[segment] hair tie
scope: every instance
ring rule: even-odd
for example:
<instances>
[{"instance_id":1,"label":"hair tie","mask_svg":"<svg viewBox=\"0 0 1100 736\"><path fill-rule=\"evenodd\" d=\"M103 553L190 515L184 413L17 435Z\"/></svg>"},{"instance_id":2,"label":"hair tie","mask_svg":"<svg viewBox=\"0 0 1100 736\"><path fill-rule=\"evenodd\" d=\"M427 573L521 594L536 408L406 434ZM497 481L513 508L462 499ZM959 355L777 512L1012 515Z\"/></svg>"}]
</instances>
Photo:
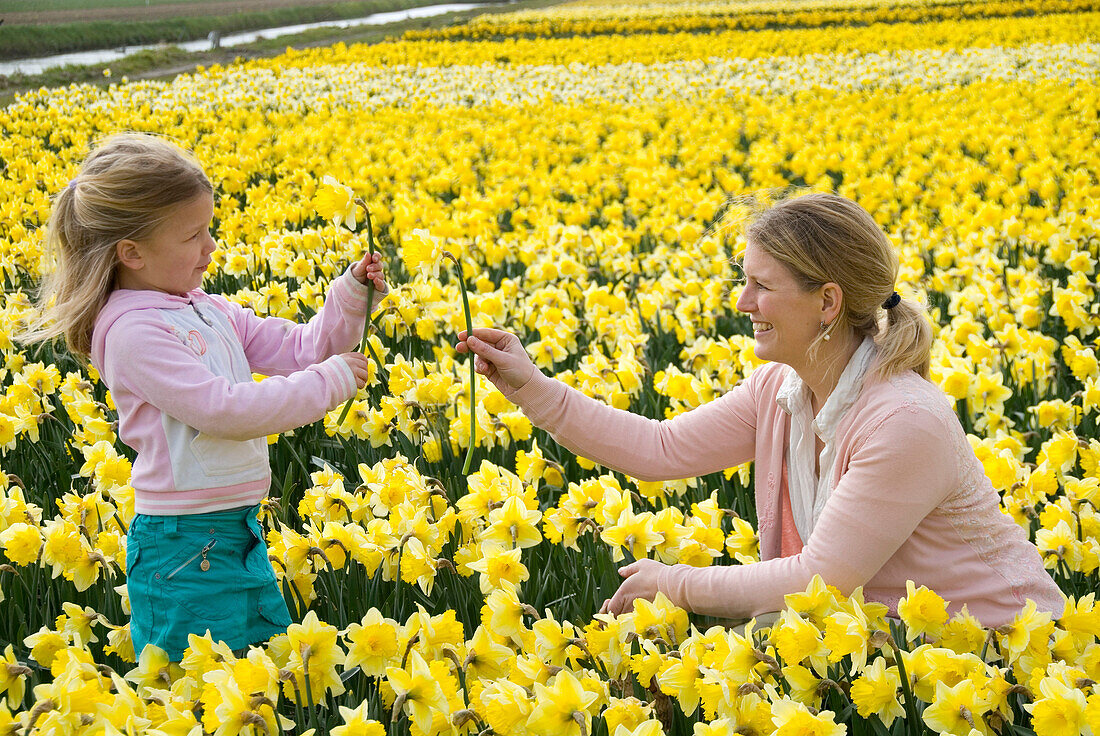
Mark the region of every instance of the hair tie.
<instances>
[{"instance_id":1,"label":"hair tie","mask_svg":"<svg viewBox=\"0 0 1100 736\"><path fill-rule=\"evenodd\" d=\"M78 182L79 177L75 177L69 181L66 187L67 190L70 189L74 188Z\"/></svg>"},{"instance_id":2,"label":"hair tie","mask_svg":"<svg viewBox=\"0 0 1100 736\"><path fill-rule=\"evenodd\" d=\"M892 309L900 303L901 299L900 295L895 291L887 299L882 305L883 308L887 310Z\"/></svg>"}]
</instances>

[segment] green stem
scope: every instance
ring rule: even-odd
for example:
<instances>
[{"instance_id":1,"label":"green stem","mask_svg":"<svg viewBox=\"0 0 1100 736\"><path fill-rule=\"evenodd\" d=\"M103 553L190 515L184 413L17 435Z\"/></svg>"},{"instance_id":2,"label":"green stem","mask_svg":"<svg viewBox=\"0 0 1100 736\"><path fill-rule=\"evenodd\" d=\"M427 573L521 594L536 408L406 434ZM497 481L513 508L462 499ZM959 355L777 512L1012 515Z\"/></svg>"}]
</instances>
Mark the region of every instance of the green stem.
<instances>
[{"instance_id":1,"label":"green stem","mask_svg":"<svg viewBox=\"0 0 1100 736\"><path fill-rule=\"evenodd\" d=\"M377 364L381 375L385 382L385 368L370 344L369 340L375 288L373 280L367 282L367 312L364 322L363 333L360 346L360 352L368 351ZM368 235L369 252L372 261L376 251L371 216L368 208L362 199L357 198L356 203L364 209ZM343 424L348 414L355 397L353 396L345 404L337 421L337 427Z\"/></svg>"},{"instance_id":2,"label":"green stem","mask_svg":"<svg viewBox=\"0 0 1100 736\"><path fill-rule=\"evenodd\" d=\"M469 361L470 385L470 433L469 444L462 470L463 476L468 475L472 461L473 454L476 442L476 413L475 408L476 386L475 357L471 354ZM442 254L456 265L463 304L467 335L472 335L472 325L471 314L465 281L460 261L452 254L446 251Z\"/></svg>"},{"instance_id":3,"label":"green stem","mask_svg":"<svg viewBox=\"0 0 1100 736\"><path fill-rule=\"evenodd\" d=\"M310 720L315 734L321 734L317 710L317 705L314 701L309 673L309 664L310 654L308 650L303 658L304 683L306 692L307 704L309 710Z\"/></svg>"},{"instance_id":4,"label":"green stem","mask_svg":"<svg viewBox=\"0 0 1100 736\"><path fill-rule=\"evenodd\" d=\"M897 643L893 635L889 643L894 652L896 665L898 669L905 701L906 720L907 724L906 731L910 730L908 724L913 724L913 727L919 731L919 717L914 700L914 696L909 677L904 664L901 647Z\"/></svg>"}]
</instances>

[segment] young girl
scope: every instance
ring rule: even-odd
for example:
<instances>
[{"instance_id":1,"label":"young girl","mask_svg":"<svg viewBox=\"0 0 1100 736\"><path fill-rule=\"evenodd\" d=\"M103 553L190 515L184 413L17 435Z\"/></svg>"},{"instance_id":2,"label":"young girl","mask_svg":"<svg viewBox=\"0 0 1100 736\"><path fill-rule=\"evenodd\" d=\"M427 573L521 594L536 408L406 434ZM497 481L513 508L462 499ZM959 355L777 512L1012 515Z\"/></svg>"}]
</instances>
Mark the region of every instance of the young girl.
<instances>
[{"instance_id":1,"label":"young girl","mask_svg":"<svg viewBox=\"0 0 1100 736\"><path fill-rule=\"evenodd\" d=\"M88 355L111 392L118 411L120 438L137 452L132 474L136 514L128 530L127 571L133 644L138 654L150 642L165 650L172 660L181 660L190 634L207 632L237 650L285 631L290 619L271 566L256 512L271 483L265 436L315 422L354 394L369 379L367 358L351 350L363 330L369 281L376 285L375 307L387 291L378 257L365 257L332 283L323 309L304 325L257 314L199 288L216 246L209 230L214 206L212 185L197 162L174 145L152 136L127 134L110 137L87 157L77 177L56 197L46 230L57 268L45 278L40 295L43 312L28 334L31 340L63 335L72 353ZM257 384L253 371L271 376Z\"/></svg>"}]
</instances>

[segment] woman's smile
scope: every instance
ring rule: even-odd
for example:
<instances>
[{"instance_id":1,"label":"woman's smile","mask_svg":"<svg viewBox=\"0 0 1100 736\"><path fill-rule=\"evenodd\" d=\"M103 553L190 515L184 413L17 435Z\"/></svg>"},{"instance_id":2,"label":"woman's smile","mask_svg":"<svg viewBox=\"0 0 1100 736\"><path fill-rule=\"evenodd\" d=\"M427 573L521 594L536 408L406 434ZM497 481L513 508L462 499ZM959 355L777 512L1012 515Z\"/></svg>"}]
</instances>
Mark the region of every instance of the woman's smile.
<instances>
[{"instance_id":1,"label":"woman's smile","mask_svg":"<svg viewBox=\"0 0 1100 736\"><path fill-rule=\"evenodd\" d=\"M766 322L753 321L752 325L754 336L773 330L773 324Z\"/></svg>"}]
</instances>

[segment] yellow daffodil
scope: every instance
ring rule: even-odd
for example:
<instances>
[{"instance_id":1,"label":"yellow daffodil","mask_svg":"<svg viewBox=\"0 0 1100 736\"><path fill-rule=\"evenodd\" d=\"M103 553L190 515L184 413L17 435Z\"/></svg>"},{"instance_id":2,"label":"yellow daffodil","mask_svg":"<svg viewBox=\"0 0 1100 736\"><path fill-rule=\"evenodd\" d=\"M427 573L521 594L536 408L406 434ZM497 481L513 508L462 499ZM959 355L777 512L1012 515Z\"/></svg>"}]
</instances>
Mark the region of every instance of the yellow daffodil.
<instances>
[{"instance_id":1,"label":"yellow daffodil","mask_svg":"<svg viewBox=\"0 0 1100 736\"><path fill-rule=\"evenodd\" d=\"M531 694L521 686L506 679L490 681L480 693L479 711L484 713L486 721L495 733L505 736L524 733L527 721L535 705Z\"/></svg>"},{"instance_id":2,"label":"yellow daffodil","mask_svg":"<svg viewBox=\"0 0 1100 736\"><path fill-rule=\"evenodd\" d=\"M385 736L386 730L383 724L371 718L368 713L369 702L364 702L354 709L339 705L339 711L342 722L339 726L334 727L330 732L333 736Z\"/></svg>"},{"instance_id":3,"label":"yellow daffodil","mask_svg":"<svg viewBox=\"0 0 1100 736\"><path fill-rule=\"evenodd\" d=\"M590 709L598 698L598 694L586 690L570 670L562 670L545 685L535 683L535 707L529 716L526 725L527 729L537 734L573 736L590 733L592 713Z\"/></svg>"},{"instance_id":4,"label":"yellow daffodil","mask_svg":"<svg viewBox=\"0 0 1100 736\"><path fill-rule=\"evenodd\" d=\"M37 561L43 540L38 526L28 524L24 522L17 522L10 525L0 533L0 543L8 559L18 565L29 565Z\"/></svg>"},{"instance_id":5,"label":"yellow daffodil","mask_svg":"<svg viewBox=\"0 0 1100 736\"><path fill-rule=\"evenodd\" d=\"M27 676L33 672L30 668L16 660L13 647L10 643L5 649L3 655L0 659L0 694L6 693L8 706L17 711L22 703L26 685Z\"/></svg>"},{"instance_id":6,"label":"yellow daffodil","mask_svg":"<svg viewBox=\"0 0 1100 736\"><path fill-rule=\"evenodd\" d=\"M909 642L925 635L937 640L948 619L945 600L924 586L917 586L911 581L907 581L907 595L898 604L898 615L907 626L906 637Z\"/></svg>"},{"instance_id":7,"label":"yellow daffodil","mask_svg":"<svg viewBox=\"0 0 1100 736\"><path fill-rule=\"evenodd\" d=\"M166 652L153 644L148 644L143 649L139 656L137 667L126 674L126 680L142 687L155 688L168 688L180 673L179 667L171 663Z\"/></svg>"},{"instance_id":8,"label":"yellow daffodil","mask_svg":"<svg viewBox=\"0 0 1100 736\"><path fill-rule=\"evenodd\" d=\"M791 609L786 609L781 615L779 620L772 629L772 640L784 662L795 664L808 660L812 663L816 672L825 674L827 652L820 631L810 622Z\"/></svg>"},{"instance_id":9,"label":"yellow daffodil","mask_svg":"<svg viewBox=\"0 0 1100 736\"><path fill-rule=\"evenodd\" d=\"M287 667L291 672L297 685L298 698L311 697L314 703L321 702L329 690L336 696L345 690L336 667L338 662L345 662L346 656L337 642L338 631L335 627L320 620L314 610L307 612L301 624L291 624L287 630L287 643L290 648L290 657ZM289 695L289 683L287 689Z\"/></svg>"},{"instance_id":10,"label":"yellow daffodil","mask_svg":"<svg viewBox=\"0 0 1100 736\"><path fill-rule=\"evenodd\" d=\"M322 186L318 188L314 196L313 205L320 216L326 219L331 219L338 228L343 223L353 232L357 227L357 206L354 192L331 175L325 175L322 180Z\"/></svg>"},{"instance_id":11,"label":"yellow daffodil","mask_svg":"<svg viewBox=\"0 0 1100 736\"><path fill-rule=\"evenodd\" d=\"M529 578L528 568L521 561L521 549L518 547L511 549L493 544L483 544L481 550L481 558L469 564L469 568L480 573L480 585L482 592L486 594L492 590L503 585L518 586Z\"/></svg>"},{"instance_id":12,"label":"yellow daffodil","mask_svg":"<svg viewBox=\"0 0 1100 736\"><path fill-rule=\"evenodd\" d=\"M951 687L941 682L937 684L934 698L929 706L923 712L922 719L928 727L940 733L967 736L975 729L984 736L991 736L992 732L983 717L989 705L973 681L966 679Z\"/></svg>"},{"instance_id":13,"label":"yellow daffodil","mask_svg":"<svg viewBox=\"0 0 1100 736\"><path fill-rule=\"evenodd\" d=\"M403 667L387 667L386 677L397 698L393 709L404 711L422 733L431 733L431 725L435 712L449 713L450 709L439 683L432 675L426 663L417 651L411 651L407 665Z\"/></svg>"},{"instance_id":14,"label":"yellow daffodil","mask_svg":"<svg viewBox=\"0 0 1100 736\"><path fill-rule=\"evenodd\" d=\"M483 541L508 547L525 548L538 544L542 537L536 526L543 516L537 509L528 508L521 497L510 496L499 509L493 509L488 516L488 526L481 536Z\"/></svg>"},{"instance_id":15,"label":"yellow daffodil","mask_svg":"<svg viewBox=\"0 0 1100 736\"><path fill-rule=\"evenodd\" d=\"M396 621L386 618L375 608L371 608L358 623L351 624L343 633L348 645L347 653L343 666L345 672L359 666L367 675L380 676L399 654L398 625Z\"/></svg>"},{"instance_id":16,"label":"yellow daffodil","mask_svg":"<svg viewBox=\"0 0 1100 736\"><path fill-rule=\"evenodd\" d=\"M652 712L652 706L633 697L623 698L613 698L601 715L607 725L609 732L614 733L620 726L625 728L629 731L638 727L650 719Z\"/></svg>"},{"instance_id":17,"label":"yellow daffodil","mask_svg":"<svg viewBox=\"0 0 1100 736\"><path fill-rule=\"evenodd\" d=\"M825 710L812 714L807 707L801 703L785 698L777 698L771 703L772 719L777 736L792 736L796 734L808 736L841 736L847 732L844 726L836 723L834 719L835 714L831 711Z\"/></svg>"},{"instance_id":18,"label":"yellow daffodil","mask_svg":"<svg viewBox=\"0 0 1100 736\"><path fill-rule=\"evenodd\" d=\"M885 659L877 657L853 682L851 688L851 698L859 713L866 718L875 715L889 728L895 719L904 716L904 708L902 703L901 682L896 667L887 667Z\"/></svg>"},{"instance_id":19,"label":"yellow daffodil","mask_svg":"<svg viewBox=\"0 0 1100 736\"><path fill-rule=\"evenodd\" d=\"M1041 696L1035 702L1024 704L1023 708L1030 713L1036 733L1045 736L1068 736L1085 732L1087 700L1085 694L1082 690L1068 686L1054 678L1043 678L1039 686Z\"/></svg>"},{"instance_id":20,"label":"yellow daffodil","mask_svg":"<svg viewBox=\"0 0 1100 736\"><path fill-rule=\"evenodd\" d=\"M400 254L406 269L411 273L431 274L434 278L438 278L439 270L443 256L443 249L441 240L423 229L416 229L404 236L401 241Z\"/></svg>"}]
</instances>

